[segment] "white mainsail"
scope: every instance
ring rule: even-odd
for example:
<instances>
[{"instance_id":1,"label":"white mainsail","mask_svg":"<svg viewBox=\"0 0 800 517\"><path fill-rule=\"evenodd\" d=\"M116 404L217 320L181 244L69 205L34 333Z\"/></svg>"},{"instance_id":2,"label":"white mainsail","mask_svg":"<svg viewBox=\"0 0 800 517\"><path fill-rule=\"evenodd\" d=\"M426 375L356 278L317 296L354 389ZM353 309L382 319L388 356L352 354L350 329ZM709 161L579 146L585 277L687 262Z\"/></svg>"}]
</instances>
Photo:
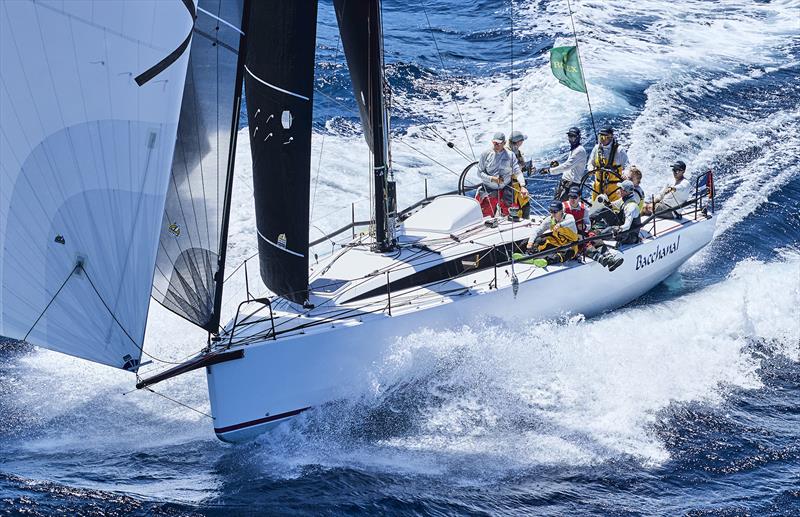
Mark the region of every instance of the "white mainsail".
<instances>
[{"instance_id":1,"label":"white mainsail","mask_svg":"<svg viewBox=\"0 0 800 517\"><path fill-rule=\"evenodd\" d=\"M0 335L27 341L43 347L120 368L135 368L140 358L161 221L172 160L188 57L182 50L192 31L194 6L191 2L153 0L97 1L49 3L29 1L0 2ZM141 86L134 79L161 63Z\"/></svg>"}]
</instances>

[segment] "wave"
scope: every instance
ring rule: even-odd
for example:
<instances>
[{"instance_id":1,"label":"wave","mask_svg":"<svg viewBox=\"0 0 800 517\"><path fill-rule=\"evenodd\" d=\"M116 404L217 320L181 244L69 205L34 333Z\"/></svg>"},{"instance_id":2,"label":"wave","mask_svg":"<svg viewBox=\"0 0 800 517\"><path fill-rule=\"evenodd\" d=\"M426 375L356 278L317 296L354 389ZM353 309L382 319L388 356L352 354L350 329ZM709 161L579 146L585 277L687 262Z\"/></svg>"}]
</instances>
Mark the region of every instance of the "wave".
<instances>
[{"instance_id":1,"label":"wave","mask_svg":"<svg viewBox=\"0 0 800 517\"><path fill-rule=\"evenodd\" d=\"M258 460L271 475L295 476L306 465L453 477L462 481L496 479L549 465L578 466L629 458L648 466L668 462L671 453L656 431L657 424L670 418L671 409L688 402L715 406L735 391L761 388L760 368L766 357L782 356L793 362L800 362L800 327L794 309L800 301L800 285L786 285L786 279L800 276L800 252L787 250L781 260L770 263L743 260L722 283L658 305L631 308L588 321L578 316L559 322L512 326L489 320L445 332L422 330L397 342L381 365L370 371L372 382L360 398L325 406L263 438ZM784 303L774 304L775 291L785 293Z\"/></svg>"}]
</instances>

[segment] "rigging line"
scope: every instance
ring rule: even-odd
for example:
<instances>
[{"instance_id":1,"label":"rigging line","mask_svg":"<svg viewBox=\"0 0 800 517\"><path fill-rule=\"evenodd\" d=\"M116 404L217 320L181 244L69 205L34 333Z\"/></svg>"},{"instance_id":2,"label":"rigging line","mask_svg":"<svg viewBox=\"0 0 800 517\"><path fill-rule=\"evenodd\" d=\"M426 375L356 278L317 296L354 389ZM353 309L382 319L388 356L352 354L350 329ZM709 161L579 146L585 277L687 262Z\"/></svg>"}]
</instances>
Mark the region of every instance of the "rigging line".
<instances>
[{"instance_id":1,"label":"rigging line","mask_svg":"<svg viewBox=\"0 0 800 517\"><path fill-rule=\"evenodd\" d=\"M460 174L438 161L416 148L410 144L402 140L397 140L398 142L403 144L407 146L413 150L424 156L433 162L439 165L451 173L455 175L460 177Z\"/></svg>"},{"instance_id":2,"label":"rigging line","mask_svg":"<svg viewBox=\"0 0 800 517\"><path fill-rule=\"evenodd\" d=\"M579 48L579 44L572 11L570 0L567 0L568 9L575 41L576 51L580 67L581 67L581 75L584 88L586 95L593 130L596 141L597 139L597 133L595 121L588 91L588 87L586 83L584 69Z\"/></svg>"},{"instance_id":3,"label":"rigging line","mask_svg":"<svg viewBox=\"0 0 800 517\"><path fill-rule=\"evenodd\" d=\"M436 49L442 68L446 71L442 56L438 46L438 43L434 35L427 12L425 1L421 2L424 14L428 25L429 33L430 33ZM474 161L475 157L475 153L460 110L458 103L453 98L453 102L455 106L463 129Z\"/></svg>"},{"instance_id":4,"label":"rigging line","mask_svg":"<svg viewBox=\"0 0 800 517\"><path fill-rule=\"evenodd\" d=\"M316 174L314 182L314 190L311 203L311 208L310 219L313 220L313 216L315 204L319 181L319 174L321 169L324 144L327 133L325 132L322 136L322 140L318 160L318 165ZM336 52L334 56L333 60L334 64L338 58L339 53L341 44L341 36L337 34L337 41Z\"/></svg>"},{"instance_id":5,"label":"rigging line","mask_svg":"<svg viewBox=\"0 0 800 517\"><path fill-rule=\"evenodd\" d=\"M80 263L77 263L72 269L68 275L55 294L47 304L23 338L22 341L26 341L28 337L33 330L36 325L44 315L47 310L55 300L58 295L66 285L68 281L79 267L81 267Z\"/></svg>"},{"instance_id":6,"label":"rigging line","mask_svg":"<svg viewBox=\"0 0 800 517\"><path fill-rule=\"evenodd\" d=\"M514 14L513 9L513 0L510 4L510 32L511 30L510 39L510 63L511 67L510 74L510 79L511 87L510 91L511 113L511 131L513 134L514 126L514 44L514 31L513 18Z\"/></svg>"},{"instance_id":7,"label":"rigging line","mask_svg":"<svg viewBox=\"0 0 800 517\"><path fill-rule=\"evenodd\" d=\"M353 107L347 105L341 101L330 95L318 88L314 88L314 91L330 100L336 104L340 107L345 109L352 113L354 113Z\"/></svg>"},{"instance_id":8,"label":"rigging line","mask_svg":"<svg viewBox=\"0 0 800 517\"><path fill-rule=\"evenodd\" d=\"M125 335L140 352L153 360L168 364L173 364L177 365L183 363L169 361L158 358L144 351L143 347L138 344L131 336L121 323L105 301L94 284L87 270L83 268L81 268L86 276L86 278L99 299L110 315L120 328Z\"/></svg>"},{"instance_id":9,"label":"rigging line","mask_svg":"<svg viewBox=\"0 0 800 517\"><path fill-rule=\"evenodd\" d=\"M177 400L155 391L149 386L145 386L144 389L152 393L162 397L172 402L190 410L214 420L213 416L206 413L190 406Z\"/></svg>"},{"instance_id":10,"label":"rigging line","mask_svg":"<svg viewBox=\"0 0 800 517\"><path fill-rule=\"evenodd\" d=\"M510 28L511 32L510 37L510 53L511 71L510 75L511 89L510 93L511 111L511 134L513 134L514 128L514 26L513 21L514 19L513 0L510 3ZM515 261L513 253L514 231L515 224L512 218L511 233L512 249L511 262L512 279L516 280L515 267ZM512 160L516 160L516 156L512 156ZM509 139L509 148L512 145ZM520 206L517 210L521 210ZM514 201L512 197L512 202Z\"/></svg>"},{"instance_id":11,"label":"rigging line","mask_svg":"<svg viewBox=\"0 0 800 517\"><path fill-rule=\"evenodd\" d=\"M232 271L230 273L223 281L223 283L226 282L247 262L258 255L258 251L257 251L248 257L243 261Z\"/></svg>"},{"instance_id":12,"label":"rigging line","mask_svg":"<svg viewBox=\"0 0 800 517\"><path fill-rule=\"evenodd\" d=\"M440 133L436 129L431 123L424 127L428 129L436 136L442 140L452 149L465 159L468 163L472 161L470 157L453 143L448 140Z\"/></svg>"}]
</instances>

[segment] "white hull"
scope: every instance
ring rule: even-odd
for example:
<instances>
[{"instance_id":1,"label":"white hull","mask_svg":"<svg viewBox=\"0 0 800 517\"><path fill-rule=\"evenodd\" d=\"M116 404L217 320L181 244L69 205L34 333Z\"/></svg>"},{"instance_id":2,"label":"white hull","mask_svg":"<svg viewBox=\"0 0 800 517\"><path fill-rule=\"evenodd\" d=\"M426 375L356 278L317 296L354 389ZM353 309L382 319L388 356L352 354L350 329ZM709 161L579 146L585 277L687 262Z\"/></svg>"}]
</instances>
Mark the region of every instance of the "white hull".
<instances>
[{"instance_id":1,"label":"white hull","mask_svg":"<svg viewBox=\"0 0 800 517\"><path fill-rule=\"evenodd\" d=\"M569 314L595 315L628 303L656 286L711 240L716 220L700 216L695 220L683 220L683 224L661 220L657 238L649 237L637 245L622 248L625 263L612 273L593 261L571 261L562 266L549 266L544 269L518 263L514 267L520 286L515 300L511 282L511 266L496 267L497 287L488 286L495 274L494 267L460 278L463 289L454 293L452 289L446 294L430 291L422 299L418 294L405 305L402 293L392 292L392 316L385 310L374 312L363 311L335 321L243 345L244 357L207 367L208 388L216 435L222 440L235 442L249 439L311 407L347 397L353 386L363 386L372 368L381 361L395 341L423 328L439 329L457 327L488 316L511 320L545 320ZM271 324L268 318L249 327L247 334L262 332ZM387 305L386 295L380 297L382 308ZM306 320L314 320L312 310ZM517 238L526 235L518 230Z\"/></svg>"}]
</instances>

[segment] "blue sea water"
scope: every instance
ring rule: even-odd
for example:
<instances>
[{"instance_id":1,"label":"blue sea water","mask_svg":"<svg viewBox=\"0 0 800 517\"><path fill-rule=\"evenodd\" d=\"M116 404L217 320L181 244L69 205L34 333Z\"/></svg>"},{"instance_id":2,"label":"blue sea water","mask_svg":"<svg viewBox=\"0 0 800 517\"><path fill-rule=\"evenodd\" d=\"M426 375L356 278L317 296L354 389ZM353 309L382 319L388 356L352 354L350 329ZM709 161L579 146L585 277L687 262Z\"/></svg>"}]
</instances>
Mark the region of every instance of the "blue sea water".
<instances>
[{"instance_id":1,"label":"blue sea water","mask_svg":"<svg viewBox=\"0 0 800 517\"><path fill-rule=\"evenodd\" d=\"M496 515L800 515L800 57L800 5L797 1L620 1L572 1L596 124L613 124L632 159L645 173L644 186L651 191L669 178L668 164L680 157L694 173L713 168L717 190L717 229L713 243L660 286L630 305L599 318L510 325L478 320L472 327L410 334L372 374L376 382L351 399L312 410L251 444L232 446L216 441L209 419L156 396L129 392L133 381L121 373L17 343L0 342L0 515L459 514ZM392 89L393 158L404 205L416 200L426 179L432 192L450 190L467 160L445 144L449 140L468 156L484 147L493 131L519 129L529 136L524 149L542 164L566 150L564 132L575 124L591 135L591 120L584 96L559 86L549 73L548 48L572 43L566 1L463 2L431 0L414 4L385 0L384 16L387 75ZM349 220L349 204L365 198L349 149L365 154L330 1L320 2L313 172L316 222L326 231ZM208 409L203 375L187 375L160 390L196 408ZM167 356L175 334L168 331L147 339ZM544 181L531 187L541 193L553 187Z\"/></svg>"}]
</instances>

